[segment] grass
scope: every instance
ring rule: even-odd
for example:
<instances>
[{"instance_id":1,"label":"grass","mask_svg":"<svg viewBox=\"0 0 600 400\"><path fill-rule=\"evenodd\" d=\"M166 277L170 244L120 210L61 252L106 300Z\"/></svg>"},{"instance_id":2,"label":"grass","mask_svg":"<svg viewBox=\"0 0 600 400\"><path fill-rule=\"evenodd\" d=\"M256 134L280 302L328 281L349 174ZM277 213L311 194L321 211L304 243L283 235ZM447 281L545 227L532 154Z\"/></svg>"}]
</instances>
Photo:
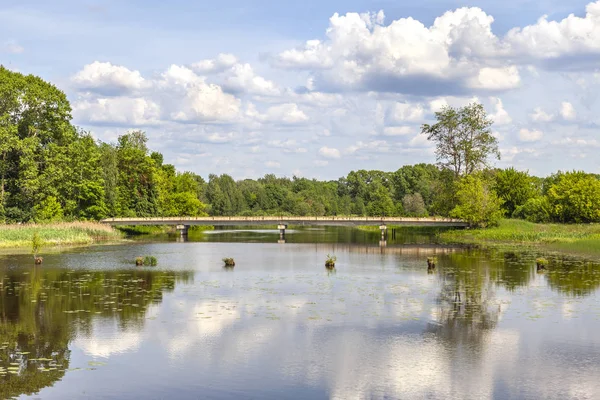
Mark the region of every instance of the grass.
<instances>
[{"instance_id":1,"label":"grass","mask_svg":"<svg viewBox=\"0 0 600 400\"><path fill-rule=\"evenodd\" d=\"M595 253L600 254L600 224L537 224L521 220L505 219L496 227L481 229L452 230L443 232L439 234L440 239L445 242L454 243L484 245L528 245L541 246L551 250L587 254Z\"/></svg>"},{"instance_id":2,"label":"grass","mask_svg":"<svg viewBox=\"0 0 600 400\"><path fill-rule=\"evenodd\" d=\"M28 247L32 247L32 238L36 231L44 246L75 245L91 244L100 241L108 241L121 239L123 237L122 233L109 226L95 222L66 222L62 223L40 224L26 224L0 225L0 248Z\"/></svg>"}]
</instances>

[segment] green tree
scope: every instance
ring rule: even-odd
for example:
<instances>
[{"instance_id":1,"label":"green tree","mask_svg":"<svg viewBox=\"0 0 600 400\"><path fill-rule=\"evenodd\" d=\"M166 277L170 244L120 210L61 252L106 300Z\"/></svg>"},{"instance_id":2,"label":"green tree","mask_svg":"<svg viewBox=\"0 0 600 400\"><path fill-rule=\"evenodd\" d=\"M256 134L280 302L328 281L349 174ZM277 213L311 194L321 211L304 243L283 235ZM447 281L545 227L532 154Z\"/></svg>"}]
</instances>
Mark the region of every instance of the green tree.
<instances>
[{"instance_id":1,"label":"green tree","mask_svg":"<svg viewBox=\"0 0 600 400\"><path fill-rule=\"evenodd\" d=\"M554 220L565 223L600 222L600 182L594 175L579 171L558 173L555 181L549 189L547 195L551 210L551 215Z\"/></svg>"},{"instance_id":2,"label":"green tree","mask_svg":"<svg viewBox=\"0 0 600 400\"><path fill-rule=\"evenodd\" d=\"M456 177L470 174L488 167L490 157L500 158L497 140L492 134L491 128L493 121L487 117L484 107L480 104L474 103L458 109L450 107L446 107L435 113L437 123L433 125L424 124L421 129L421 133L427 135L429 140L436 143L436 157L441 167L451 169Z\"/></svg>"},{"instance_id":3,"label":"green tree","mask_svg":"<svg viewBox=\"0 0 600 400\"><path fill-rule=\"evenodd\" d=\"M498 170L495 175L493 188L498 195L503 201L503 208L508 216L512 216L517 207L524 205L530 199L534 197L537 193L534 181L527 172L518 171L512 167L502 170Z\"/></svg>"},{"instance_id":4,"label":"green tree","mask_svg":"<svg viewBox=\"0 0 600 400\"><path fill-rule=\"evenodd\" d=\"M457 184L457 197L458 203L451 213L452 217L461 219L467 222L472 226L480 227L484 227L496 225L503 216L503 210L501 209L502 201L492 189L490 184L477 175L469 175L460 179Z\"/></svg>"},{"instance_id":5,"label":"green tree","mask_svg":"<svg viewBox=\"0 0 600 400\"><path fill-rule=\"evenodd\" d=\"M403 209L405 214L409 216L420 217L426 216L427 212L424 201L420 193L406 194L402 200Z\"/></svg>"},{"instance_id":6,"label":"green tree","mask_svg":"<svg viewBox=\"0 0 600 400\"><path fill-rule=\"evenodd\" d=\"M39 203L34 206L34 219L38 222L47 222L60 221L63 217L63 211L61 206L55 196L49 196Z\"/></svg>"}]
</instances>

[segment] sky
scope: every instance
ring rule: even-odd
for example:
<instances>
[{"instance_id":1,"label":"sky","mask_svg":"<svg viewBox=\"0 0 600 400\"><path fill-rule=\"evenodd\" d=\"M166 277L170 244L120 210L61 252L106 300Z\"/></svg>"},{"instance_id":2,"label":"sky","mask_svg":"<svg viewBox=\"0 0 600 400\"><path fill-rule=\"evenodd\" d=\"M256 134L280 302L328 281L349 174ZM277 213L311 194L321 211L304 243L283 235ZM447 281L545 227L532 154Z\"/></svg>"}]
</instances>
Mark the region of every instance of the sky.
<instances>
[{"instance_id":1,"label":"sky","mask_svg":"<svg viewBox=\"0 0 600 400\"><path fill-rule=\"evenodd\" d=\"M514 167L543 177L558 170L583 170L600 174L600 2L544 0L466 1L431 0L426 2L379 0L315 1L291 2L268 0L171 1L137 0L87 1L63 0L52 1L0 0L0 63L12 70L40 76L66 92L73 109L73 122L104 142L115 142L118 136L136 128L147 132L150 149L162 152L166 162L201 175L228 173L238 180L271 174L334 180L358 168L394 171L404 165L435 161L434 146L419 132L422 124L436 122L434 113L446 105L460 107L474 101L481 102L494 122L493 133L498 139L502 157L496 167Z\"/></svg>"}]
</instances>

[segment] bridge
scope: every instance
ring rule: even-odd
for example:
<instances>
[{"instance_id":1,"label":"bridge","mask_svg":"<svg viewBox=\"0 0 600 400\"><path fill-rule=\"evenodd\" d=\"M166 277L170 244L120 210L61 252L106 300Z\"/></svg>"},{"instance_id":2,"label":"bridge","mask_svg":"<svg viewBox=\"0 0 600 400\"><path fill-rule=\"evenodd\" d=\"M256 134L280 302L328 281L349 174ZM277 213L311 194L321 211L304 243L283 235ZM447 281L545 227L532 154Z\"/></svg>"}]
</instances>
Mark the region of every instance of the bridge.
<instances>
[{"instance_id":1,"label":"bridge","mask_svg":"<svg viewBox=\"0 0 600 400\"><path fill-rule=\"evenodd\" d=\"M175 217L125 218L111 218L100 221L111 226L138 225L171 225L176 226L180 233L182 238L187 237L189 227L193 225L238 226L277 225L280 232L280 241L285 242L285 231L289 225L346 226L376 225L380 227L384 243L387 231L387 225L408 226L451 227L467 227L468 223L458 219L431 217L423 218L401 217L354 217L332 216L323 217L305 216L216 216L214 217Z\"/></svg>"}]
</instances>

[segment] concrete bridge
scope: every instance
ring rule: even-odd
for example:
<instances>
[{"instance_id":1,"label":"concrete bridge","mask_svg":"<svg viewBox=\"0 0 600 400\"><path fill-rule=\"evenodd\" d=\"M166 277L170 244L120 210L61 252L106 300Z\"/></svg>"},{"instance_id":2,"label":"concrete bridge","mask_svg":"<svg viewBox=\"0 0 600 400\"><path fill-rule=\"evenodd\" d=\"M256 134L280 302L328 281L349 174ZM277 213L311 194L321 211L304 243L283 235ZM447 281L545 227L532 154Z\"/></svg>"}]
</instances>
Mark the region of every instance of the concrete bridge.
<instances>
[{"instance_id":1,"label":"concrete bridge","mask_svg":"<svg viewBox=\"0 0 600 400\"><path fill-rule=\"evenodd\" d=\"M237 216L222 216L218 217L162 217L140 218L115 218L105 219L100 222L114 226L122 225L176 225L182 237L186 237L190 226L195 225L234 226L277 225L280 232L280 240L285 241L285 229L290 225L345 226L376 225L380 227L383 242L386 239L387 225L410 226L467 227L469 223L456 219L430 217L432 218L390 217L353 217L331 216L326 217L296 216L255 216L251 217Z\"/></svg>"}]
</instances>

